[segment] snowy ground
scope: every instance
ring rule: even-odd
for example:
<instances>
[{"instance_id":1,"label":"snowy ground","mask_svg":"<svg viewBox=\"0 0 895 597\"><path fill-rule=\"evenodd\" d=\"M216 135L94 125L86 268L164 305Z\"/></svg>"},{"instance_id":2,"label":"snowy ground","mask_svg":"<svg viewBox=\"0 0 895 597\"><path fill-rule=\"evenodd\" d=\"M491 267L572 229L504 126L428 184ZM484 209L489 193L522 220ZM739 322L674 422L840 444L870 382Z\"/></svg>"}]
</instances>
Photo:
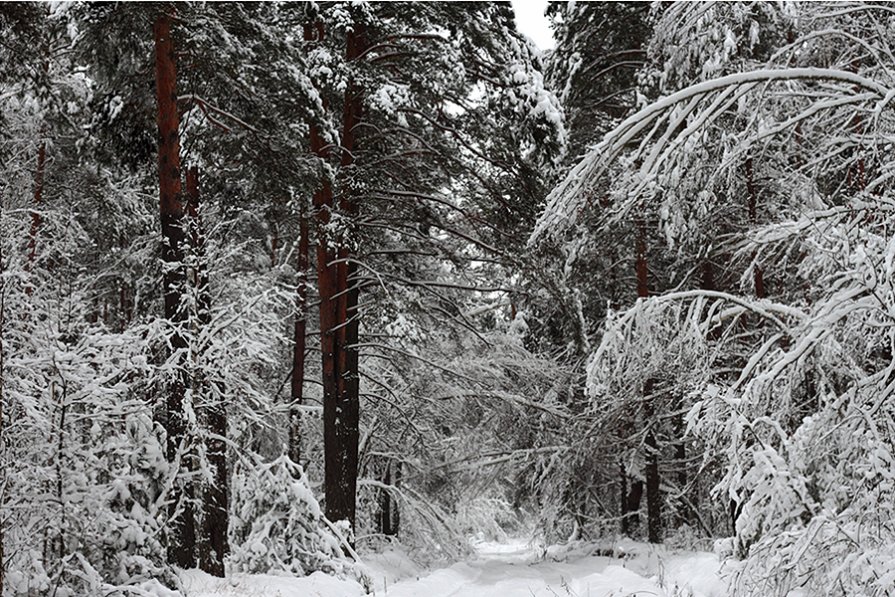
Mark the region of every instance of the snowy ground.
<instances>
[{"instance_id":1,"label":"snowy ground","mask_svg":"<svg viewBox=\"0 0 895 597\"><path fill-rule=\"evenodd\" d=\"M722 597L727 593L718 575L720 565L716 556L706 553L672 553L640 544L627 544L621 557L587 556L587 549L582 549L566 554L558 562L559 550L550 550L546 559L538 560L524 540L505 543L479 543L475 557L448 567L422 572L398 552L370 556L365 562L373 578L375 595L382 597L708 597ZM338 580L319 573L306 578L290 578L259 575L235 576L226 580L216 579L195 571L188 571L183 578L187 597L358 597L365 593L358 583Z\"/></svg>"}]
</instances>

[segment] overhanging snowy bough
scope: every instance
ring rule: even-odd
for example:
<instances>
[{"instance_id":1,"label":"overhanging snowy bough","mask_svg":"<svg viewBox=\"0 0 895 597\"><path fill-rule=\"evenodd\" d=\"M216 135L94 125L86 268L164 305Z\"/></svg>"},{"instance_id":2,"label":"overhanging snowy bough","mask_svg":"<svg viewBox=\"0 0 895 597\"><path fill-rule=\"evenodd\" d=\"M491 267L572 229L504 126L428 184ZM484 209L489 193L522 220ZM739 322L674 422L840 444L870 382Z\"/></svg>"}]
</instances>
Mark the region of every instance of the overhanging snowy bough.
<instances>
[{"instance_id":1,"label":"overhanging snowy bough","mask_svg":"<svg viewBox=\"0 0 895 597\"><path fill-rule=\"evenodd\" d=\"M734 502L735 534L730 553L744 560L733 578L738 594L786 594L791 588L820 593L884 595L895 578L890 562L895 551L895 530L892 526L895 452L895 255L891 152L894 131L895 63L887 39L895 21L888 7L819 4L795 6L790 38L764 63L728 63L732 71L667 94L625 120L585 157L552 192L529 243L564 240L591 210L605 230L635 218L653 216L673 252L704 244L743 271L738 287L723 293L709 288L687 290L685 281L672 292L647 298L609 318L602 340L588 367L593 397L621 396L619 389L643 383L644 372L680 382L671 365L684 364L691 387L686 418L688 433L706 446L706 458L722 461L723 474L715 495ZM755 271L785 282L767 292Z\"/></svg>"}]
</instances>

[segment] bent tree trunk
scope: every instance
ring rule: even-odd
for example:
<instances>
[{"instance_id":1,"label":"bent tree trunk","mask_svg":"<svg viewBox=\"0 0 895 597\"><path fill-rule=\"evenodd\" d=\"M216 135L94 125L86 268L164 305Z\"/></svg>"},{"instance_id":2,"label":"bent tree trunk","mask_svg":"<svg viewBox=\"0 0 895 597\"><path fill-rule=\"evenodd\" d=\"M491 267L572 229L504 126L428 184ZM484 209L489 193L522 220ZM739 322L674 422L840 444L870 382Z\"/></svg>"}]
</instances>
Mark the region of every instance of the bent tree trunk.
<instances>
[{"instance_id":1,"label":"bent tree trunk","mask_svg":"<svg viewBox=\"0 0 895 597\"><path fill-rule=\"evenodd\" d=\"M168 463L175 467L187 465L186 421L184 411L185 390L188 384L186 365L187 343L182 329L186 322L186 315L181 307L181 296L186 277L183 262L184 237L180 171L179 118L176 102L176 69L174 45L171 36L171 17L163 12L157 16L154 26L156 87L158 106L157 120L159 133L158 164L162 236L164 313L172 328L171 345L175 362L174 375L167 388L165 431L167 435L166 451ZM195 527L190 482L177 479L172 485L168 509L168 561L187 569L195 566Z\"/></svg>"}]
</instances>

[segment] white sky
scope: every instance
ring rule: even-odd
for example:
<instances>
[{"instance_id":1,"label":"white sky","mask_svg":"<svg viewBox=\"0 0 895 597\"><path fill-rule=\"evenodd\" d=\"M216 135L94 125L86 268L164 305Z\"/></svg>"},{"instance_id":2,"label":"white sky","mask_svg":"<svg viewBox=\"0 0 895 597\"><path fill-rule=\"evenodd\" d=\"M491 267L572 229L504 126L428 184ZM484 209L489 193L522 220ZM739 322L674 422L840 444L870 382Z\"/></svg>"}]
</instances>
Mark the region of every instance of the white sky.
<instances>
[{"instance_id":1,"label":"white sky","mask_svg":"<svg viewBox=\"0 0 895 597\"><path fill-rule=\"evenodd\" d=\"M520 31L531 39L539 49L546 50L554 47L554 42L547 18L544 14L547 6L547 0L510 0L515 12L517 27Z\"/></svg>"}]
</instances>

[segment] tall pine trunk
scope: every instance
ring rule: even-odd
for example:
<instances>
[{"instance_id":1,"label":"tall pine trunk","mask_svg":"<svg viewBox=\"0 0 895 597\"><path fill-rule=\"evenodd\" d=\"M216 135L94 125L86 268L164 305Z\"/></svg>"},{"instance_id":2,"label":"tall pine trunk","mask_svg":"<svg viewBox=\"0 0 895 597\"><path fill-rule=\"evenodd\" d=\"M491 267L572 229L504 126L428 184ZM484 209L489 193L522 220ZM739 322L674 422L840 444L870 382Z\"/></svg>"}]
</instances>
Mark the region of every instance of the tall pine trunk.
<instances>
[{"instance_id":1,"label":"tall pine trunk","mask_svg":"<svg viewBox=\"0 0 895 597\"><path fill-rule=\"evenodd\" d=\"M309 249L310 243L308 215L305 211L305 203L302 197L299 224L299 248L297 261L298 271L298 280L293 331L293 346L290 401L290 416L288 446L288 456L294 463L300 463L302 453L303 429L303 419L302 412L307 334L308 307L307 296L310 261ZM304 26L304 38L305 42L322 41L323 35L322 23L316 23L316 35L314 25L309 23ZM311 151L324 159L322 140L316 125L311 123ZM322 203L323 199L315 193L314 198L315 210ZM325 180L323 184L328 185L329 181Z\"/></svg>"},{"instance_id":2,"label":"tall pine trunk","mask_svg":"<svg viewBox=\"0 0 895 597\"><path fill-rule=\"evenodd\" d=\"M224 576L224 557L229 552L228 537L228 511L229 489L227 454L227 417L224 388L219 384L211 384L204 373L212 368L206 359L210 340L207 336L211 322L211 301L204 232L201 219L199 177L198 168L192 167L186 172L186 184L190 230L190 241L195 260L196 321L194 328L199 341L195 356L196 366L193 380L194 396L199 397L205 426L205 441L206 455L211 471L211 483L204 486L202 496L202 530L198 539L199 568L219 578Z\"/></svg>"},{"instance_id":3,"label":"tall pine trunk","mask_svg":"<svg viewBox=\"0 0 895 597\"><path fill-rule=\"evenodd\" d=\"M654 381L650 378L644 382L643 390L644 410L646 423L648 427L645 442L647 452L645 474L647 501L647 534L649 543L660 543L662 532L662 504L660 490L660 479L658 463L658 447L655 428L656 424L652 393ZM649 297L648 274L647 239L646 221L641 217L637 222L636 264L638 297L644 298Z\"/></svg>"},{"instance_id":4,"label":"tall pine trunk","mask_svg":"<svg viewBox=\"0 0 895 597\"><path fill-rule=\"evenodd\" d=\"M320 186L313 195L313 203L317 233L317 245L316 249L321 353L321 378L323 393L324 472L325 512L327 518L334 521L347 519L353 522L353 499L349 502L345 496L348 489L343 482L348 458L343 439L346 416L341 405L339 364L341 360L342 347L338 344L342 336L340 332L339 305L340 291L345 290L339 286L337 239L332 237L328 230L334 208L332 182L325 174ZM329 155L317 125L312 124L310 131L311 152L325 160ZM318 41L322 41L323 35L322 23L316 23ZM312 40L311 27L305 29L306 39Z\"/></svg>"},{"instance_id":5,"label":"tall pine trunk","mask_svg":"<svg viewBox=\"0 0 895 597\"><path fill-rule=\"evenodd\" d=\"M183 247L185 240L180 170L179 117L176 100L176 67L174 46L171 34L171 17L163 12L157 16L154 26L156 83L158 107L157 121L159 132L158 165L160 196L160 215L163 239L162 252L164 267L163 280L164 314L173 329L170 343L176 363L174 378L167 387L166 414L165 426L167 437L166 453L169 464L177 465L180 457L187 459L186 420L184 410L185 391L188 384L186 365L187 343L182 329L187 317L181 306L182 290L186 279L183 262ZM168 514L168 561L184 568L195 568L195 527L190 482L182 484L175 479L169 499Z\"/></svg>"},{"instance_id":6,"label":"tall pine trunk","mask_svg":"<svg viewBox=\"0 0 895 597\"><path fill-rule=\"evenodd\" d=\"M658 445L655 433L655 411L652 401L653 379L647 379L643 385L644 418L647 428L645 441L646 453L645 479L647 499L647 530L648 540L653 543L661 542L662 528L662 506L660 488L660 477L658 463ZM639 510L644 488L643 482L633 479L629 492L626 488L626 472L623 467L621 472L622 476L622 531L627 535L639 527ZM637 297L646 299L649 295L646 221L642 217L636 221L636 259L635 264Z\"/></svg>"},{"instance_id":7,"label":"tall pine trunk","mask_svg":"<svg viewBox=\"0 0 895 597\"><path fill-rule=\"evenodd\" d=\"M340 512L335 519L348 519L354 527L356 506L356 483L358 467L359 423L359 357L357 345L359 338L359 319L357 310L359 295L359 282L357 278L357 267L347 241L343 242L339 250L338 276L339 298L338 313L340 338L337 342L340 347L338 387L340 415L337 429L343 454L338 480L341 489L340 502ZM340 163L342 177L351 171L357 146L358 127L362 119L363 89L355 82L351 82L346 92L343 115L342 151ZM352 31L348 32L346 58L349 62L358 58L367 47L364 26L356 24ZM359 207L353 186L349 181L340 198L340 211L353 221L357 216Z\"/></svg>"},{"instance_id":8,"label":"tall pine trunk","mask_svg":"<svg viewBox=\"0 0 895 597\"><path fill-rule=\"evenodd\" d=\"M28 257L25 268L29 271L37 257L37 238L43 222L40 211L43 200L47 145L46 140L47 126L45 121L40 130L41 137L38 147L37 161L34 178L33 207L31 214L31 224L28 245ZM43 48L44 57L41 67L41 73L45 80L45 84L49 85L49 63L50 48L48 39ZM33 289L30 285L26 290L29 296Z\"/></svg>"},{"instance_id":9,"label":"tall pine trunk","mask_svg":"<svg viewBox=\"0 0 895 597\"><path fill-rule=\"evenodd\" d=\"M345 238L331 238L326 232L334 205L331 183L327 180L314 196L318 227L317 263L320 300L320 326L321 334L324 436L324 481L326 500L326 516L331 520L348 520L353 528L355 523L359 433L359 391L356 347L358 331L355 313L357 305L357 286L354 282L354 266L350 265L351 255ZM345 149L340 162L343 169L351 165L357 125L360 120L361 90L352 82L346 93L343 115L343 133L342 144ZM347 35L347 61L354 60L362 54L365 44L363 28L357 24ZM340 211L349 216L357 212L356 202L349 191L339 202ZM316 128L312 128L312 151L323 157L323 143Z\"/></svg>"},{"instance_id":10,"label":"tall pine trunk","mask_svg":"<svg viewBox=\"0 0 895 597\"><path fill-rule=\"evenodd\" d=\"M387 536L394 536L396 532L392 525L392 497L389 489L381 488L379 494L377 520L377 526L380 533ZM390 486L392 482L391 467L391 462L390 460L385 463L382 479L382 483L387 486Z\"/></svg>"},{"instance_id":11,"label":"tall pine trunk","mask_svg":"<svg viewBox=\"0 0 895 597\"><path fill-rule=\"evenodd\" d=\"M42 217L39 211L43 202L44 183L46 159L46 140L41 140L38 149L37 161L34 179L33 206L31 213L31 225L29 235L27 269L31 268L36 259L37 251L37 239L39 231L42 225ZM28 289L29 295L31 290L30 285Z\"/></svg>"},{"instance_id":12,"label":"tall pine trunk","mask_svg":"<svg viewBox=\"0 0 895 597\"><path fill-rule=\"evenodd\" d=\"M645 442L647 452L645 474L646 484L647 518L647 538L650 543L661 543L663 534L662 521L662 499L660 489L660 477L658 457L659 451L655 428L657 424L655 409L652 400L654 380L650 378L645 381L643 388L643 394L645 402L645 417L648 427Z\"/></svg>"},{"instance_id":13,"label":"tall pine trunk","mask_svg":"<svg viewBox=\"0 0 895 597\"><path fill-rule=\"evenodd\" d=\"M303 402L303 386L305 367L305 363L307 320L307 298L309 259L309 226L303 203L300 215L299 226L298 278L293 337L293 350L291 384L291 398L288 455L293 462L299 463L302 454L303 422L301 409Z\"/></svg>"}]
</instances>

